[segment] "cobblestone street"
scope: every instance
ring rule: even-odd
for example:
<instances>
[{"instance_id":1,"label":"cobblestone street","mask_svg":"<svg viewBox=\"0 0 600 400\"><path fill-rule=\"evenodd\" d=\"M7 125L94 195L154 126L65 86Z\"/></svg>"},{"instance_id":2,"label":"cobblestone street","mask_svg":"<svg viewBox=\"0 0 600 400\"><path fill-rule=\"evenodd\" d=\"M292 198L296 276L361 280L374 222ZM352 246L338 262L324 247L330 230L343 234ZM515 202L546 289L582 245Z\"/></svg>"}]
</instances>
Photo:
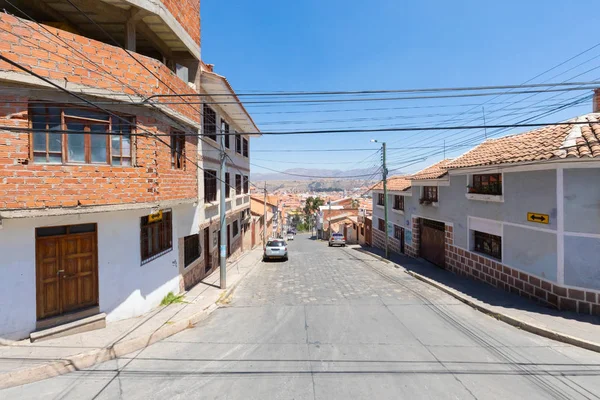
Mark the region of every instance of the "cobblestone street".
<instances>
[{"instance_id":1,"label":"cobblestone street","mask_svg":"<svg viewBox=\"0 0 600 400\"><path fill-rule=\"evenodd\" d=\"M540 399L591 399L600 396L600 355L521 331L480 313L384 262L351 248L328 248L327 243L312 240L306 235L299 235L288 244L289 262L269 262L258 265L234 292L230 302L196 326L128 356L99 365L94 368L0 392L2 399L43 398L140 398L314 399L413 398L496 399L517 398Z\"/></svg>"}]
</instances>

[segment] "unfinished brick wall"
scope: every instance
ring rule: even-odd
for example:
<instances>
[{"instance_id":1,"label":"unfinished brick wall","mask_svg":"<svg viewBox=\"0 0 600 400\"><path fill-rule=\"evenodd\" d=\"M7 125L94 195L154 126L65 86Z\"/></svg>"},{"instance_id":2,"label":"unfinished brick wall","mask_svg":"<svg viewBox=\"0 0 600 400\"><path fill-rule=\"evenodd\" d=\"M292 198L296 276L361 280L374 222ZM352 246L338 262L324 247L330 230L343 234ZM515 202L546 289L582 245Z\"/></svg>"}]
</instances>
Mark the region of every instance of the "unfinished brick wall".
<instances>
[{"instance_id":1,"label":"unfinished brick wall","mask_svg":"<svg viewBox=\"0 0 600 400\"><path fill-rule=\"evenodd\" d=\"M66 83L83 85L95 90L102 89L114 92L146 97L155 94L190 94L197 93L158 60L132 52L133 59L124 49L48 26L49 33L33 22L21 19L5 13L0 13L0 53L43 77L55 80L62 85ZM201 111L199 105L178 104L166 106L199 123ZM0 71L11 71L23 74L24 78L33 78L29 74L0 60ZM155 102L167 102L173 99L159 98Z\"/></svg>"},{"instance_id":2,"label":"unfinished brick wall","mask_svg":"<svg viewBox=\"0 0 600 400\"><path fill-rule=\"evenodd\" d=\"M160 0L191 37L196 44L200 45L201 41L200 32L200 0Z\"/></svg>"},{"instance_id":3,"label":"unfinished brick wall","mask_svg":"<svg viewBox=\"0 0 600 400\"><path fill-rule=\"evenodd\" d=\"M197 138L192 136L186 137L186 154L193 162L187 161L185 170L171 169L171 149L153 137L134 137L133 153L136 163L132 166L94 165L90 164L66 165L36 164L30 158L31 137L28 132L12 132L0 129L0 209L49 208L148 202L165 200L197 198L197 168L193 163L197 163ZM0 124L28 128L28 104L26 98L6 97L0 100ZM169 133L158 121L147 117L136 117L136 125L153 133ZM170 137L160 137L164 141L170 144Z\"/></svg>"}]
</instances>

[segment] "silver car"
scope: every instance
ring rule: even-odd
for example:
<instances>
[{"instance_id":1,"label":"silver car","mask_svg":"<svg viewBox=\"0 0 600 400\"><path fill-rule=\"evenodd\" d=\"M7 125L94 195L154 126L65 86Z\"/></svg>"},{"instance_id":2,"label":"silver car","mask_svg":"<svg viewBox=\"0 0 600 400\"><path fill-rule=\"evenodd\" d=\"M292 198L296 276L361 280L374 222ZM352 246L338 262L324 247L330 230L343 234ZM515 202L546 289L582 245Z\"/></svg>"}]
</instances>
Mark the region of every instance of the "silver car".
<instances>
[{"instance_id":1,"label":"silver car","mask_svg":"<svg viewBox=\"0 0 600 400\"><path fill-rule=\"evenodd\" d=\"M339 233L333 233L330 238L329 243L329 247L337 245L344 247L346 246L345 238L343 234Z\"/></svg>"},{"instance_id":2,"label":"silver car","mask_svg":"<svg viewBox=\"0 0 600 400\"><path fill-rule=\"evenodd\" d=\"M287 262L288 258L287 243L282 239L270 239L266 244L264 250L263 261L271 259L282 259Z\"/></svg>"}]
</instances>

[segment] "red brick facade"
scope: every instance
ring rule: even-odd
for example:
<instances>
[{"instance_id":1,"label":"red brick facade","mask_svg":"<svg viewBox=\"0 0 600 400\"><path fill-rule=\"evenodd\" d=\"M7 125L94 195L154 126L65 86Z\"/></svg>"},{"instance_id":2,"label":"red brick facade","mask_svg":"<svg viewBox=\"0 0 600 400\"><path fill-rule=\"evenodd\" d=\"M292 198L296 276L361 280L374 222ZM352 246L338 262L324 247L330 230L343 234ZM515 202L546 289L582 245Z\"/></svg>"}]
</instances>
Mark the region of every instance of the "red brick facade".
<instances>
[{"instance_id":1,"label":"red brick facade","mask_svg":"<svg viewBox=\"0 0 600 400\"><path fill-rule=\"evenodd\" d=\"M196 92L157 59L131 52L132 58L124 49L48 26L44 27L53 33L51 34L35 23L0 12L0 52L7 57L43 77L52 79L63 85L67 82L70 84L83 85L95 90L102 89L114 92L147 97L156 94L171 94L176 93L191 94ZM200 122L200 107L196 105L180 105L168 105L172 110L185 116L196 122ZM20 73L28 79L32 76L0 60L0 71L12 71ZM154 101L168 101L171 99L159 98ZM144 67L148 68L156 77L149 72Z\"/></svg>"},{"instance_id":2,"label":"red brick facade","mask_svg":"<svg viewBox=\"0 0 600 400\"><path fill-rule=\"evenodd\" d=\"M200 25L200 0L160 0L186 31L194 41L194 42L200 46L201 42Z\"/></svg>"},{"instance_id":3,"label":"red brick facade","mask_svg":"<svg viewBox=\"0 0 600 400\"><path fill-rule=\"evenodd\" d=\"M90 164L68 165L35 164L30 157L31 142L29 133L0 131L0 209L45 208L152 202L163 200L188 199L197 198L197 167L188 161L184 170L172 169L171 164L171 148L154 138L138 136L134 138L132 152L135 160L133 166L94 165ZM28 127L27 99L20 98L21 103L14 103L0 109L0 125ZM145 129L154 133L169 133L160 124L161 130L156 128L157 121L147 117L136 117L137 130ZM197 163L197 137L187 136L185 145L187 157ZM169 144L169 137L161 137L165 142Z\"/></svg>"}]
</instances>

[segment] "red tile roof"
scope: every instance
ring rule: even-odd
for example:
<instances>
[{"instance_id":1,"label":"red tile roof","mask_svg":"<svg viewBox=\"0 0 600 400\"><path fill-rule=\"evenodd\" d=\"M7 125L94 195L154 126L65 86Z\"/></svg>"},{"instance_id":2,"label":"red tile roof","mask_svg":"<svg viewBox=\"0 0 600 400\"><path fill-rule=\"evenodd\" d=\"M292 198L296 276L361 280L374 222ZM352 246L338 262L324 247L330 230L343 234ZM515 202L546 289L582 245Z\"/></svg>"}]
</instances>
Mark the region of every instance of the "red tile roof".
<instances>
[{"instance_id":1,"label":"red tile roof","mask_svg":"<svg viewBox=\"0 0 600 400\"><path fill-rule=\"evenodd\" d=\"M409 179L413 180L438 179L444 177L447 173L446 166L453 160L449 159L445 159L422 170L414 174Z\"/></svg>"},{"instance_id":2,"label":"red tile roof","mask_svg":"<svg viewBox=\"0 0 600 400\"><path fill-rule=\"evenodd\" d=\"M592 113L575 118L569 121L590 122L585 124L552 126L547 126L528 132L486 141L448 164L445 168L455 168L524 162L571 158L591 158L600 157L600 113Z\"/></svg>"},{"instance_id":3,"label":"red tile roof","mask_svg":"<svg viewBox=\"0 0 600 400\"><path fill-rule=\"evenodd\" d=\"M391 191L405 191L411 187L410 177L404 176L394 176L387 179L387 189ZM376 185L372 187L372 190L383 190L383 182L376 183Z\"/></svg>"}]
</instances>

